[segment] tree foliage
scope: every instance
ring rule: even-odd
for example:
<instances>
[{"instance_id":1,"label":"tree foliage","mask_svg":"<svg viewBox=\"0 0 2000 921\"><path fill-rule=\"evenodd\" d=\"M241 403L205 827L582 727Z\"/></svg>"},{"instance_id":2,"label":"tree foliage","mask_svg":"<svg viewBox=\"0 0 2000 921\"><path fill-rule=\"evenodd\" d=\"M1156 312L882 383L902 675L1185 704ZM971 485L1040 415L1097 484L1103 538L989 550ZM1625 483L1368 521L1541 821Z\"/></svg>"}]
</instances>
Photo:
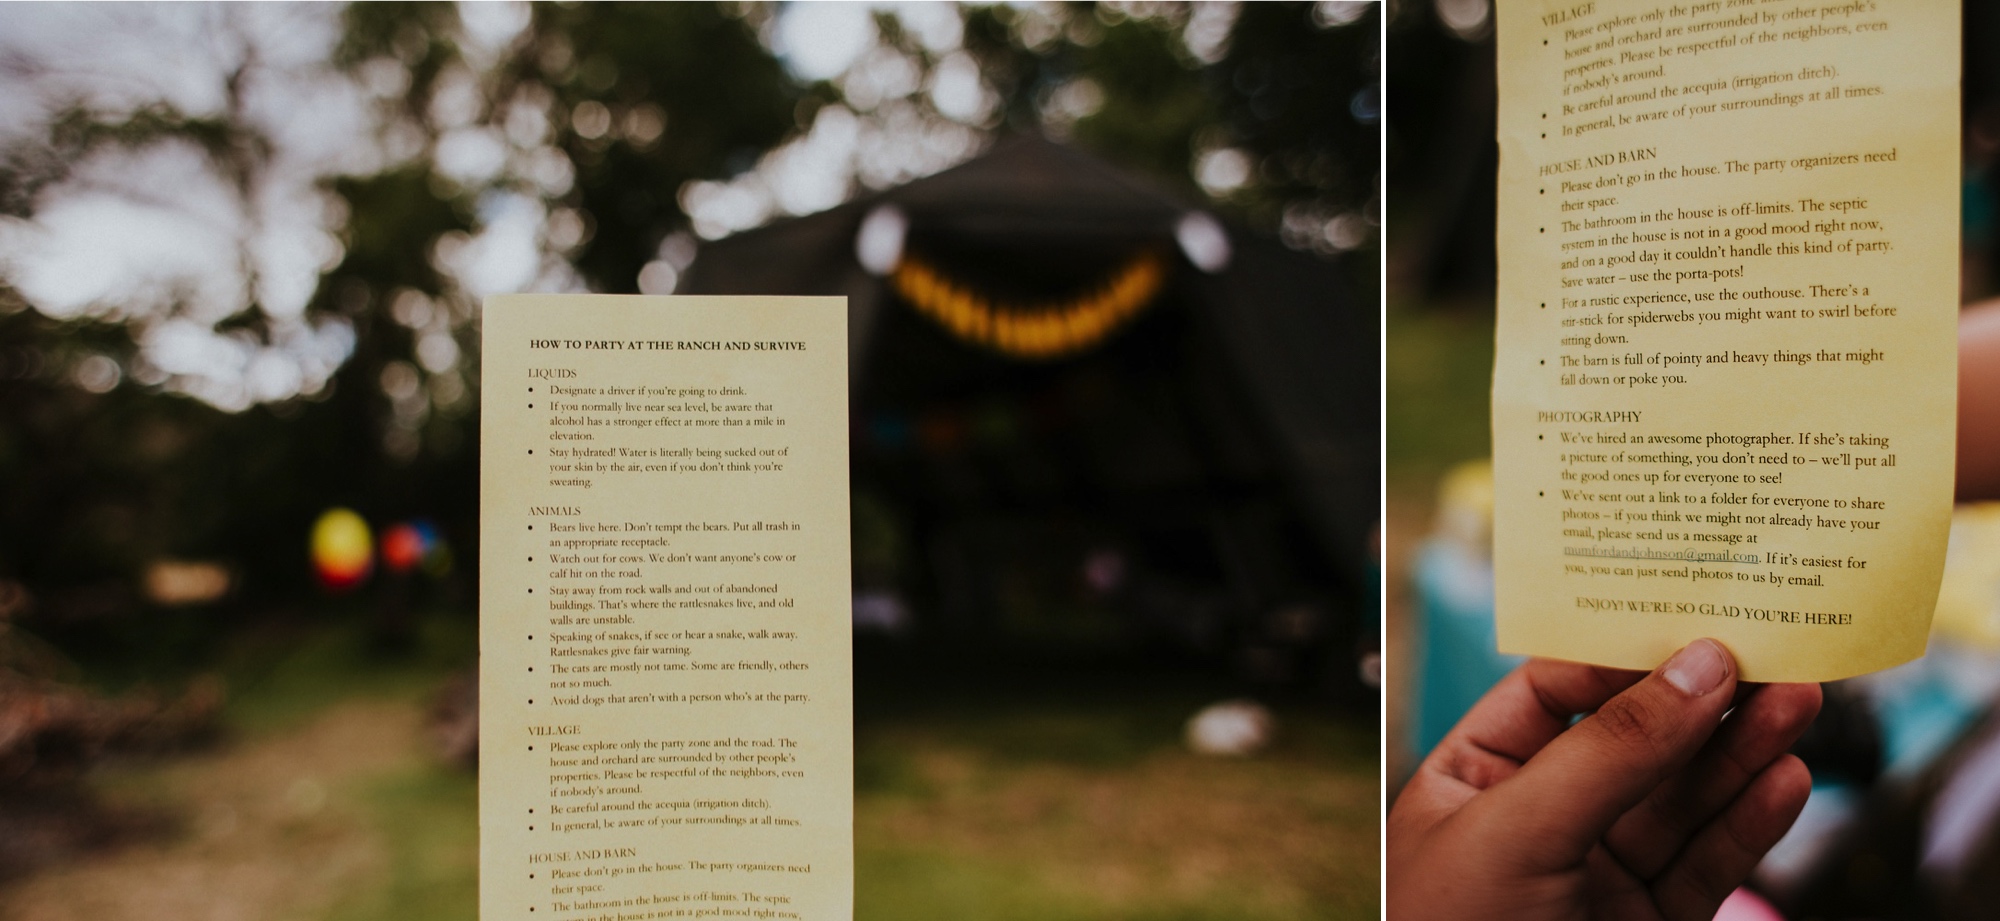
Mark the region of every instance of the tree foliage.
<instances>
[{"instance_id":1,"label":"tree foliage","mask_svg":"<svg viewBox=\"0 0 2000 921\"><path fill-rule=\"evenodd\" d=\"M868 42L837 76L801 78L776 37L799 5L358 3L338 8L169 7L150 11L38 11L57 27L146 43L152 30L186 27L204 42L156 86L90 82L116 42L75 37L67 52L15 56L0 82L44 109L0 128L0 308L0 580L49 624L124 623L151 609L136 586L143 567L160 558L222 559L238 577L237 605L252 611L300 598L309 578L302 545L313 515L346 504L377 523L424 515L440 522L463 562L476 559L478 299L502 289L634 291L680 270L714 228L775 219L961 161L1004 132L1040 132L1069 140L1304 249L1352 261L1359 286L1373 285L1377 175L1377 12L1326 19L1327 5L1038 4L873 11ZM232 215L236 249L218 261L240 267L218 302L194 271L167 274L146 300L111 294L73 308L51 308L32 244L57 244L62 210L115 192L139 207ZM1221 151L1248 166L1234 183L1205 182L1202 166ZM278 276L320 258L297 308ZM240 380L216 382L206 354L237 362ZM978 70L970 96L946 92L969 60ZM172 172L177 150L199 151L201 170ZM125 177L133 187L107 191L99 176ZM799 194L802 176L833 184Z\"/></svg>"}]
</instances>

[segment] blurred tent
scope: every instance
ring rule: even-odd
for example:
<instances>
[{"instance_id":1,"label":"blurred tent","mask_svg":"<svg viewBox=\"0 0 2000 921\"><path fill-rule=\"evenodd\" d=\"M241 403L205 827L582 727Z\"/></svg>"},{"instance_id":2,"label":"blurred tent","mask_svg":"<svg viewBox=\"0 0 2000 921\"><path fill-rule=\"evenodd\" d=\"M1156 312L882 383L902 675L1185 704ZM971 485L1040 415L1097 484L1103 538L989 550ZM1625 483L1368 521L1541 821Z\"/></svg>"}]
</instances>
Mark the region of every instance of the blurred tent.
<instances>
[{"instance_id":1,"label":"blurred tent","mask_svg":"<svg viewBox=\"0 0 2000 921\"><path fill-rule=\"evenodd\" d=\"M962 637L1150 636L1201 652L1231 654L1252 679L1303 680L1317 658L1374 615L1367 537L1378 516L1378 312L1355 297L1340 267L1237 229L1086 154L1034 136L1013 136L959 167L821 212L705 245L679 289L683 293L764 293L847 296L851 334L857 614L895 625L914 607L935 618L924 629Z\"/></svg>"}]
</instances>

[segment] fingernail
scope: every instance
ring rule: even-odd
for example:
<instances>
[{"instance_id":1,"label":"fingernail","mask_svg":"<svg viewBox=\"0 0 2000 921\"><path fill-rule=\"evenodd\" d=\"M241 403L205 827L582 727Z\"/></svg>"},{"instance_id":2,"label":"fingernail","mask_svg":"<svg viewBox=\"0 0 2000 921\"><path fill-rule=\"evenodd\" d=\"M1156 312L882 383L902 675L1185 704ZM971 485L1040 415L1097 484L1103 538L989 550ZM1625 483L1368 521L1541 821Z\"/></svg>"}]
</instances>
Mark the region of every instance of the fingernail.
<instances>
[{"instance_id":1,"label":"fingernail","mask_svg":"<svg viewBox=\"0 0 2000 921\"><path fill-rule=\"evenodd\" d=\"M1700 639L1686 646L1667 661L1661 671L1666 681L1684 693L1696 697L1702 696L1716 688L1729 673L1729 662L1722 648L1714 640Z\"/></svg>"}]
</instances>

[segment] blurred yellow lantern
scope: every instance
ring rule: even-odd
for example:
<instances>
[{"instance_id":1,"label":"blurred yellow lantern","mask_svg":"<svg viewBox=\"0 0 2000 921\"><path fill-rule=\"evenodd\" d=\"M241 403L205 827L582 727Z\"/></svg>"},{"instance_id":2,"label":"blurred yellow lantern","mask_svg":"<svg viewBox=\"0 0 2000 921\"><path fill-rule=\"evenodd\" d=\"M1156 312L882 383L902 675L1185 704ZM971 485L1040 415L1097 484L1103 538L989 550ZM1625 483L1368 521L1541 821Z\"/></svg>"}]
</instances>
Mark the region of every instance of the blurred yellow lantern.
<instances>
[{"instance_id":1,"label":"blurred yellow lantern","mask_svg":"<svg viewBox=\"0 0 2000 921\"><path fill-rule=\"evenodd\" d=\"M310 545L312 561L317 575L324 587L335 592L350 590L365 581L371 573L373 564L373 542L369 527L360 515L346 508L333 508L322 514L312 529Z\"/></svg>"}]
</instances>

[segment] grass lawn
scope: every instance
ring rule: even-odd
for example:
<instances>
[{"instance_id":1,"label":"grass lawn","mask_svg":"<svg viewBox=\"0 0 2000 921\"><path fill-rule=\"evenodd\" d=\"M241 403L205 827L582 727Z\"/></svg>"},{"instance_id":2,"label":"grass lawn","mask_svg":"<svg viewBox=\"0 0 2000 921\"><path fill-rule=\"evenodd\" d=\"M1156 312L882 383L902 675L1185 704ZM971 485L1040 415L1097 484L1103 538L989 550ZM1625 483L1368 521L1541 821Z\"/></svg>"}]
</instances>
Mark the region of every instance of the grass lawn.
<instances>
[{"instance_id":1,"label":"grass lawn","mask_svg":"<svg viewBox=\"0 0 2000 921\"><path fill-rule=\"evenodd\" d=\"M1388 311L1387 418L1388 422L1387 471L1391 491L1428 495L1438 477L1455 463L1490 455L1490 393L1494 345L1492 310L1425 308L1393 303Z\"/></svg>"},{"instance_id":2,"label":"grass lawn","mask_svg":"<svg viewBox=\"0 0 2000 921\"><path fill-rule=\"evenodd\" d=\"M1162 921L1373 918L1378 916L1377 735L1368 713L1338 716L1316 709L1280 710L1280 743L1255 759L1223 760L1188 755L1179 739L1184 720L1226 690L1184 674L1150 671L1082 680L996 681L993 673L940 688L898 680L862 684L857 727L857 917L870 919ZM0 917L66 918L245 917L335 921L477 918L477 779L429 753L420 728L424 702L462 657L463 630L442 623L420 649L386 664L363 643L332 630L246 657L226 667L238 696L228 711L233 740L217 751L184 759L108 769L96 781L110 800L168 817L169 832L0 889Z\"/></svg>"},{"instance_id":3,"label":"grass lawn","mask_svg":"<svg viewBox=\"0 0 2000 921\"><path fill-rule=\"evenodd\" d=\"M1385 771L1392 794L1414 767L1407 738L1411 689L1401 682L1416 674L1416 642L1409 585L1411 557L1432 526L1436 491L1440 477L1458 463L1490 456L1490 391L1494 342L1491 304L1460 308L1392 302L1388 312L1387 507L1384 540L1386 589L1385 643L1389 681L1386 724L1388 760Z\"/></svg>"}]
</instances>

